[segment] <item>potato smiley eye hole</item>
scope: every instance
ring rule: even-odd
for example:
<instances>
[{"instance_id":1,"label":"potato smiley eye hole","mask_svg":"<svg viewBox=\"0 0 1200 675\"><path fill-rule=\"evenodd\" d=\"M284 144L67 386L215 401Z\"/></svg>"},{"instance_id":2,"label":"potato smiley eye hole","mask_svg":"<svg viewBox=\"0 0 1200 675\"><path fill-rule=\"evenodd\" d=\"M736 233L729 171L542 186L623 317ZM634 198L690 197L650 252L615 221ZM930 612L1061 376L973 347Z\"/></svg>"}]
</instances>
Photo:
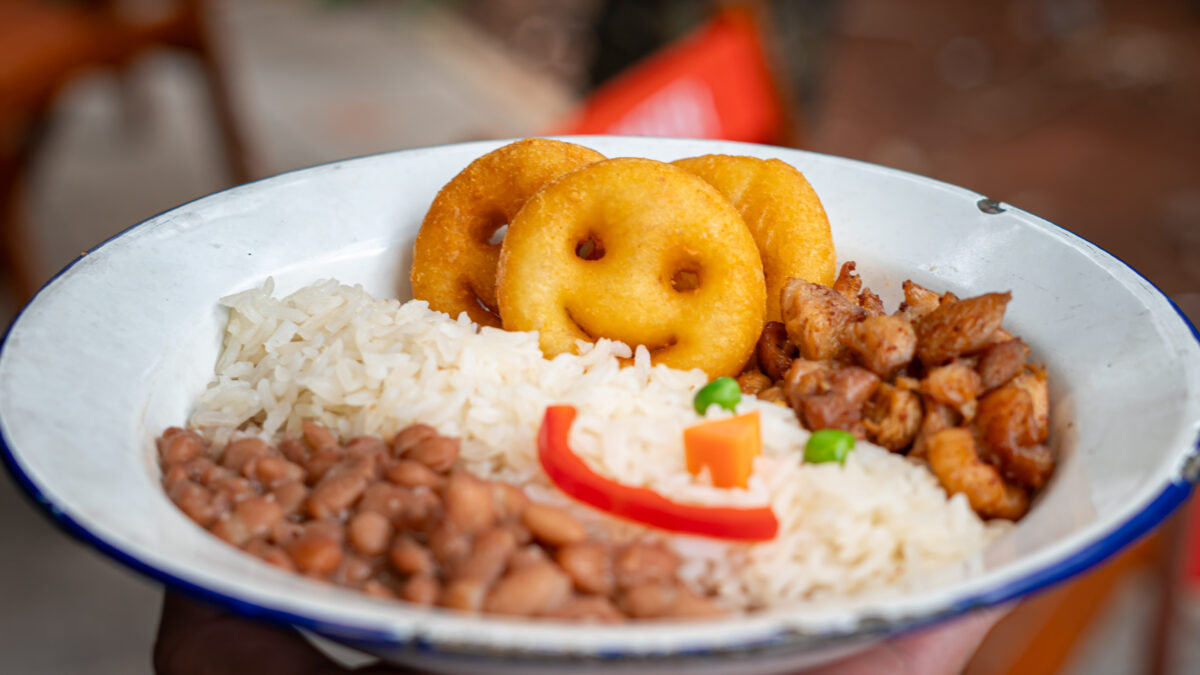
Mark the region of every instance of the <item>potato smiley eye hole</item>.
<instances>
[{"instance_id":1,"label":"potato smiley eye hole","mask_svg":"<svg viewBox=\"0 0 1200 675\"><path fill-rule=\"evenodd\" d=\"M575 254L583 260L592 261L598 260L604 257L605 251L603 244L594 234L589 234L588 237L578 243L575 249Z\"/></svg>"},{"instance_id":2,"label":"potato smiley eye hole","mask_svg":"<svg viewBox=\"0 0 1200 675\"><path fill-rule=\"evenodd\" d=\"M503 241L508 227L507 222L499 226L491 235L487 241L488 245L495 246L499 246Z\"/></svg>"},{"instance_id":3,"label":"potato smiley eye hole","mask_svg":"<svg viewBox=\"0 0 1200 675\"><path fill-rule=\"evenodd\" d=\"M671 279L671 285L674 290L681 293L693 291L699 288L700 284L700 270L689 267L685 267L680 269L674 273Z\"/></svg>"}]
</instances>

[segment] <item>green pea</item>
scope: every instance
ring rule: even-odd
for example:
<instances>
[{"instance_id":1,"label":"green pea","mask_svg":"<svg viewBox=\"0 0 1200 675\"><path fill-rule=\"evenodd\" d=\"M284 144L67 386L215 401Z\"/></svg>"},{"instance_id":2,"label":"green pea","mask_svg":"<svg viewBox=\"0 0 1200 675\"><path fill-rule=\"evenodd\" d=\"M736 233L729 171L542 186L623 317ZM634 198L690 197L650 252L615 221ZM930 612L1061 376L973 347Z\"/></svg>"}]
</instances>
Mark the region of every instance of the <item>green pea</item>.
<instances>
[{"instance_id":1,"label":"green pea","mask_svg":"<svg viewBox=\"0 0 1200 675\"><path fill-rule=\"evenodd\" d=\"M812 433L806 445L805 452L805 461L811 463L818 463L836 461L843 464L846 457L855 444L855 437L848 432L836 429L822 429Z\"/></svg>"},{"instance_id":2,"label":"green pea","mask_svg":"<svg viewBox=\"0 0 1200 675\"><path fill-rule=\"evenodd\" d=\"M741 390L736 380L730 377L724 376L715 379L697 392L694 401L694 407L699 414L704 415L710 405L715 403L728 410L734 411L741 398Z\"/></svg>"}]
</instances>

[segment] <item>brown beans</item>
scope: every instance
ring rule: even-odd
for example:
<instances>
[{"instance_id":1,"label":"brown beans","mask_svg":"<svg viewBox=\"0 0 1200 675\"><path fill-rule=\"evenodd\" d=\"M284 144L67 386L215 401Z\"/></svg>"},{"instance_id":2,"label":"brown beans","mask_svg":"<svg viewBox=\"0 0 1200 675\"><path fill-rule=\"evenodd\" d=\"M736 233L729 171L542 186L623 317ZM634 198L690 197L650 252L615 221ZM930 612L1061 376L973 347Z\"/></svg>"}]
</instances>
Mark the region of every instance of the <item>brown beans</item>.
<instances>
[{"instance_id":1,"label":"brown beans","mask_svg":"<svg viewBox=\"0 0 1200 675\"><path fill-rule=\"evenodd\" d=\"M360 498L367 487L374 469L374 459L369 457L359 457L345 460L332 467L327 474L313 489L306 503L306 509L313 518L323 518L339 515L350 507Z\"/></svg>"},{"instance_id":2,"label":"brown beans","mask_svg":"<svg viewBox=\"0 0 1200 675\"><path fill-rule=\"evenodd\" d=\"M369 437L354 438L343 448L324 427L306 423L304 441L284 439L277 450L252 437L236 441L209 458L201 437L178 428L158 439L167 494L185 514L217 536L274 566L381 597L462 610L609 624L626 620L616 600L642 613L667 612L669 616L704 613L712 603L677 584L677 557L660 544L640 543L618 548L589 538L582 523L563 508L531 502L519 486L479 478L463 469L446 472L457 458L458 440L441 438L429 427L412 427L398 435L391 447L405 456L393 459L386 443ZM665 608L652 606L651 590L630 590L640 585L657 588Z\"/></svg>"},{"instance_id":3,"label":"brown beans","mask_svg":"<svg viewBox=\"0 0 1200 675\"><path fill-rule=\"evenodd\" d=\"M330 431L322 425L312 422L304 422L302 425L302 435L305 442L313 451L318 452L327 449L336 449L340 451L340 447L336 439Z\"/></svg>"},{"instance_id":4,"label":"brown beans","mask_svg":"<svg viewBox=\"0 0 1200 675\"><path fill-rule=\"evenodd\" d=\"M161 455L164 465L171 466L182 464L190 460L204 456L205 446L199 435L193 432L181 430L162 443Z\"/></svg>"},{"instance_id":5,"label":"brown beans","mask_svg":"<svg viewBox=\"0 0 1200 675\"><path fill-rule=\"evenodd\" d=\"M270 447L260 439L252 437L240 439L229 444L225 447L221 460L221 465L235 472L241 472L245 464L251 459L268 455L271 451Z\"/></svg>"},{"instance_id":6,"label":"brown beans","mask_svg":"<svg viewBox=\"0 0 1200 675\"><path fill-rule=\"evenodd\" d=\"M281 457L275 456L262 456L247 461L242 468L243 475L252 480L257 480L269 489L286 482L303 481L307 474L304 468Z\"/></svg>"},{"instance_id":7,"label":"brown beans","mask_svg":"<svg viewBox=\"0 0 1200 675\"><path fill-rule=\"evenodd\" d=\"M618 587L625 588L643 583L667 581L674 578L679 564L679 558L662 544L635 543L620 551L615 558L614 567Z\"/></svg>"},{"instance_id":8,"label":"brown beans","mask_svg":"<svg viewBox=\"0 0 1200 675\"><path fill-rule=\"evenodd\" d=\"M436 488L441 487L444 481L440 475L422 463L411 460L401 460L386 468L385 477L391 482L404 487L421 487Z\"/></svg>"},{"instance_id":9,"label":"brown beans","mask_svg":"<svg viewBox=\"0 0 1200 675\"><path fill-rule=\"evenodd\" d=\"M202 526L207 528L215 522L220 513L213 505L213 495L204 487L194 482L187 480L177 481L168 494L169 498L190 518Z\"/></svg>"},{"instance_id":10,"label":"brown beans","mask_svg":"<svg viewBox=\"0 0 1200 675\"><path fill-rule=\"evenodd\" d=\"M559 550L556 558L558 563L571 578L576 588L584 592L605 595L611 594L615 586L615 578L613 570L613 556L609 546L598 541L583 541L566 545Z\"/></svg>"},{"instance_id":11,"label":"brown beans","mask_svg":"<svg viewBox=\"0 0 1200 675\"><path fill-rule=\"evenodd\" d=\"M429 535L429 548L438 562L448 567L452 567L468 555L471 548L471 541L470 537L458 530L448 519L435 525Z\"/></svg>"},{"instance_id":12,"label":"brown beans","mask_svg":"<svg viewBox=\"0 0 1200 675\"><path fill-rule=\"evenodd\" d=\"M272 492L285 515L290 516L297 513L309 495L309 488L299 481L290 481L282 484L276 487Z\"/></svg>"},{"instance_id":13,"label":"brown beans","mask_svg":"<svg viewBox=\"0 0 1200 675\"><path fill-rule=\"evenodd\" d=\"M284 518L284 512L272 497L257 495L245 499L236 505L234 513L241 518L247 531L251 537L261 537L266 535L275 524Z\"/></svg>"},{"instance_id":14,"label":"brown beans","mask_svg":"<svg viewBox=\"0 0 1200 675\"><path fill-rule=\"evenodd\" d=\"M446 472L455 464L460 450L460 443L459 439L441 436L436 436L424 440L413 447L405 453L405 457L419 462L438 472Z\"/></svg>"},{"instance_id":15,"label":"brown beans","mask_svg":"<svg viewBox=\"0 0 1200 675\"><path fill-rule=\"evenodd\" d=\"M352 439L345 445L345 455L349 457L361 457L372 456L381 460L389 454L389 447L385 442L378 438L367 436L360 436Z\"/></svg>"},{"instance_id":16,"label":"brown beans","mask_svg":"<svg viewBox=\"0 0 1200 675\"><path fill-rule=\"evenodd\" d=\"M350 542L357 550L365 555L381 555L386 549L392 534L392 525L387 517L377 512L367 511L355 515L350 521L348 527L348 537Z\"/></svg>"},{"instance_id":17,"label":"brown beans","mask_svg":"<svg viewBox=\"0 0 1200 675\"><path fill-rule=\"evenodd\" d=\"M357 506L358 512L376 512L382 514L390 520L396 520L403 514L410 497L407 490L387 483L374 483L365 490Z\"/></svg>"},{"instance_id":18,"label":"brown beans","mask_svg":"<svg viewBox=\"0 0 1200 675\"><path fill-rule=\"evenodd\" d=\"M310 531L302 535L287 545L286 550L291 557L296 566L302 573L324 575L330 574L336 570L340 564L344 555L342 545L336 538L320 533Z\"/></svg>"},{"instance_id":19,"label":"brown beans","mask_svg":"<svg viewBox=\"0 0 1200 675\"><path fill-rule=\"evenodd\" d=\"M418 575L410 578L404 583L400 594L403 599L411 603L422 605L433 605L437 600L441 592L441 587L436 578L430 575Z\"/></svg>"},{"instance_id":20,"label":"brown beans","mask_svg":"<svg viewBox=\"0 0 1200 675\"><path fill-rule=\"evenodd\" d=\"M532 616L553 610L567 600L570 596L571 582L568 576L552 563L547 562L528 566L510 573L498 581L488 594L482 606L485 610L493 613L522 616Z\"/></svg>"},{"instance_id":21,"label":"brown beans","mask_svg":"<svg viewBox=\"0 0 1200 675\"><path fill-rule=\"evenodd\" d=\"M400 457L405 455L410 450L426 440L438 436L437 431L431 426L423 424L414 424L400 431L393 440L392 448L395 456Z\"/></svg>"},{"instance_id":22,"label":"brown beans","mask_svg":"<svg viewBox=\"0 0 1200 675\"><path fill-rule=\"evenodd\" d=\"M522 514L522 521L536 539L552 546L559 546L580 541L586 537L586 532L582 524L570 514L559 508L544 504L532 503L527 506Z\"/></svg>"},{"instance_id":23,"label":"brown beans","mask_svg":"<svg viewBox=\"0 0 1200 675\"><path fill-rule=\"evenodd\" d=\"M444 499L447 519L460 531L469 534L481 532L491 526L494 516L493 497L491 487L465 471L459 471L449 475L444 492Z\"/></svg>"},{"instance_id":24,"label":"brown beans","mask_svg":"<svg viewBox=\"0 0 1200 675\"><path fill-rule=\"evenodd\" d=\"M486 586L491 584L503 572L510 557L517 547L515 538L509 530L502 528L497 528L488 531L477 537L469 554L453 567L453 577L460 579L468 579L480 581Z\"/></svg>"},{"instance_id":25,"label":"brown beans","mask_svg":"<svg viewBox=\"0 0 1200 675\"><path fill-rule=\"evenodd\" d=\"M430 551L412 539L407 536L398 536L392 544L389 553L389 561L396 570L407 575L434 575L437 565Z\"/></svg>"}]
</instances>

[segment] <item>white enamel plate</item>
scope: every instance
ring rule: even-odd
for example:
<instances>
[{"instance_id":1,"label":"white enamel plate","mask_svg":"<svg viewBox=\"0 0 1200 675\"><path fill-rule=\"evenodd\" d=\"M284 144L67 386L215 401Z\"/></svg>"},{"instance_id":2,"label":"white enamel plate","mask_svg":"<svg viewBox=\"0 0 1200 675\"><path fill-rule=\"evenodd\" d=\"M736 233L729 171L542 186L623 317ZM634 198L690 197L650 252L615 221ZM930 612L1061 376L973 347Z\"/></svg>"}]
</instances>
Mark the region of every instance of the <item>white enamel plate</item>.
<instances>
[{"instance_id":1,"label":"white enamel plate","mask_svg":"<svg viewBox=\"0 0 1200 675\"><path fill-rule=\"evenodd\" d=\"M161 487L152 439L167 426L182 424L212 375L225 316L216 299L275 277L279 293L328 277L363 285L375 295L407 298L411 242L436 191L472 160L502 143L484 142L389 153L296 171L206 197L139 224L83 257L47 285L11 326L0 352L0 424L6 464L21 485L67 530L114 558L166 584L247 615L296 625L388 658L434 669L500 672L646 670L777 672L829 659L887 635L1030 593L1093 566L1154 527L1187 497L1195 480L1200 399L1200 349L1192 328L1167 298L1133 270L1087 241L1026 212L944 183L868 164L781 148L721 142L592 137L574 139L609 156L639 156L665 160L716 152L781 158L805 172L829 212L840 260L856 260L866 283L894 308L904 279L967 296L989 291L1013 291L1005 326L1026 340L1051 373L1052 438L1061 466L1024 521L987 551L981 573L940 588L816 610L779 609L728 620L593 627L472 617L384 601L280 572L222 543L193 524L168 501Z\"/></svg>"}]
</instances>

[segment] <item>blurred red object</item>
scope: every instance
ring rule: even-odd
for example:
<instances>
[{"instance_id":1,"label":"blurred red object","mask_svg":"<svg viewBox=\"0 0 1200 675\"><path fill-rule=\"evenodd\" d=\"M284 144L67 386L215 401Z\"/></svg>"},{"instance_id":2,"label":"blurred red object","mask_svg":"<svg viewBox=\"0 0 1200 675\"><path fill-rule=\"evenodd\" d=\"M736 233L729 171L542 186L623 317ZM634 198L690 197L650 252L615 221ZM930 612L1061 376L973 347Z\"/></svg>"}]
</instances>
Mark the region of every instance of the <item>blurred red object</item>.
<instances>
[{"instance_id":1,"label":"blurred red object","mask_svg":"<svg viewBox=\"0 0 1200 675\"><path fill-rule=\"evenodd\" d=\"M782 99L773 81L760 30L751 11L741 8L725 9L695 32L666 47L598 88L556 133L691 137L769 143L781 143L788 131Z\"/></svg>"}]
</instances>

